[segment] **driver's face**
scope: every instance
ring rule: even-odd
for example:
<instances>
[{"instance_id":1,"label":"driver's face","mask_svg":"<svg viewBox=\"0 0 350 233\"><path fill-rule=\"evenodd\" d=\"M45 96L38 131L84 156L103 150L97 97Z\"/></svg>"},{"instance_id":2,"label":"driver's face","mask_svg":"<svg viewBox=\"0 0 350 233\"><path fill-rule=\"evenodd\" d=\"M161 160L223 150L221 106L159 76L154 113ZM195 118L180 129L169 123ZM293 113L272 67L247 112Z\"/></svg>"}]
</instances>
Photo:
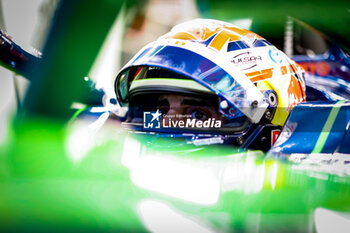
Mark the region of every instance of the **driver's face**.
<instances>
[{"instance_id":1,"label":"driver's face","mask_svg":"<svg viewBox=\"0 0 350 233\"><path fill-rule=\"evenodd\" d=\"M163 113L165 117L164 119L167 121L170 119L173 120L177 120L184 119L184 117L198 119L196 120L204 121L209 118L222 119L221 115L218 111L218 103L214 103L217 101L212 100L186 96L169 94L163 94L158 97L157 104L157 108Z\"/></svg>"}]
</instances>

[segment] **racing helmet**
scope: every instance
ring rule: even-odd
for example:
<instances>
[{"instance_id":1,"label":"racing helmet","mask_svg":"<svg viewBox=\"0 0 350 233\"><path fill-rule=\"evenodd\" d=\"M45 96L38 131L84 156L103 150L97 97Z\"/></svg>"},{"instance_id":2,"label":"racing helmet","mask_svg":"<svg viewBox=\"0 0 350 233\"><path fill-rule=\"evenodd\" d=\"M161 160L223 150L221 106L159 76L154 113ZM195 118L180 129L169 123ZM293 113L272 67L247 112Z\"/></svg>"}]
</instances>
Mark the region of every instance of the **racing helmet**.
<instances>
[{"instance_id":1,"label":"racing helmet","mask_svg":"<svg viewBox=\"0 0 350 233\"><path fill-rule=\"evenodd\" d=\"M118 103L129 108L125 124L137 131L156 133L160 135L181 136L189 136L189 140L195 144L208 143L225 143L237 145L246 148L255 148L266 150L271 146L294 106L305 100L304 70L296 63L262 37L250 31L222 21L207 19L195 19L173 27L171 31L145 46L122 68L115 80L115 89ZM153 120L160 115L165 116L166 112L159 112L159 97L170 94L199 99L204 99L208 102L205 106L216 109L215 117L220 120L220 124L208 123L211 127L203 127L204 124L195 124L192 118L188 127L179 127L175 124L165 127L159 125L150 129L144 124L146 113L155 112L159 115L153 115ZM196 111L194 115L192 112L185 112L184 117L206 119Z\"/></svg>"}]
</instances>

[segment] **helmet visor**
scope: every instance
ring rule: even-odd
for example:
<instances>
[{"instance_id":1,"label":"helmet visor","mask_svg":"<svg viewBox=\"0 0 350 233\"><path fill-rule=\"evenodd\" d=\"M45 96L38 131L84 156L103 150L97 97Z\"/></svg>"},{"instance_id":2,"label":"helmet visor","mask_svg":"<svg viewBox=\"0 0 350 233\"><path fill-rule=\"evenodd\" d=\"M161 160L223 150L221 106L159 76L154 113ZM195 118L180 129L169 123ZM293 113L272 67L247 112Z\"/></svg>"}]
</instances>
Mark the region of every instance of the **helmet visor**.
<instances>
[{"instance_id":1,"label":"helmet visor","mask_svg":"<svg viewBox=\"0 0 350 233\"><path fill-rule=\"evenodd\" d=\"M248 78L243 76L239 71L235 72L234 67L228 68L226 63L219 57L215 58L215 56L220 56L216 53L210 54L199 53L200 49L196 49L196 53L192 47L199 46L194 43L195 45L187 48L176 46L164 45L152 46L146 47L137 54L123 69L117 77L115 87L118 99L121 105L125 105L128 101L128 97L132 84L137 78L137 68L144 66L150 66L157 67L175 72L182 75L186 79L190 78L215 94L221 99L226 100L229 105L233 105L248 117L252 122L257 123L263 115L268 105L265 101L263 95L260 91ZM215 64L213 61L217 61Z\"/></svg>"},{"instance_id":2,"label":"helmet visor","mask_svg":"<svg viewBox=\"0 0 350 233\"><path fill-rule=\"evenodd\" d=\"M130 101L128 118L125 123L142 131L175 132L177 131L197 133L201 132L210 133L227 133L242 132L251 124L246 116L237 109L233 107L231 110L234 117L229 117L225 112L220 109L220 105L218 97L214 95L204 95L192 93L188 94L172 92L162 92L161 90L146 94L141 92L131 96Z\"/></svg>"}]
</instances>

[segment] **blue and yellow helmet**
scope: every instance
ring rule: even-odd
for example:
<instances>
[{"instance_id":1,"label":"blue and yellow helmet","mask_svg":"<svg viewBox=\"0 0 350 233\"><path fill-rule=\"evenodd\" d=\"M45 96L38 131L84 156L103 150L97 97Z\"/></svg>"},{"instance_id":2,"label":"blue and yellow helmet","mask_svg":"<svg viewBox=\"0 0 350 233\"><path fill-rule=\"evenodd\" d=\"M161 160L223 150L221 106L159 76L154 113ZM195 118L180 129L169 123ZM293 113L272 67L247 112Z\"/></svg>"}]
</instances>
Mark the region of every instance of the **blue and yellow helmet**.
<instances>
[{"instance_id":1,"label":"blue and yellow helmet","mask_svg":"<svg viewBox=\"0 0 350 233\"><path fill-rule=\"evenodd\" d=\"M150 97L160 93L178 93L185 95L207 98L216 97L218 110L225 120L220 130L214 130L216 134L221 134L237 138L240 145L251 145L252 141L258 139L258 135L267 124L276 128L283 126L290 112L295 105L305 100L304 72L300 66L262 37L250 31L222 21L206 19L196 19L175 26L171 31L143 48L124 66L116 77L115 88L118 101L121 106L128 106L131 118L135 117L137 111L157 111L149 106L155 103L146 99ZM180 129L170 129L174 132ZM252 138L253 131L256 135Z\"/></svg>"}]
</instances>

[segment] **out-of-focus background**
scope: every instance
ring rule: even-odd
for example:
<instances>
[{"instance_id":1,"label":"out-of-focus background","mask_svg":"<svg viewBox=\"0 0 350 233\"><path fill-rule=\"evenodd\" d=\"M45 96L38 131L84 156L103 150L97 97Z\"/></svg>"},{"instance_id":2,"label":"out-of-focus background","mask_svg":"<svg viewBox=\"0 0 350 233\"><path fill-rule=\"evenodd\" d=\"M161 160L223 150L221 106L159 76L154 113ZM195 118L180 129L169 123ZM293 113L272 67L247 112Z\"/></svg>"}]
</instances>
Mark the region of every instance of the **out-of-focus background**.
<instances>
[{"instance_id":1,"label":"out-of-focus background","mask_svg":"<svg viewBox=\"0 0 350 233\"><path fill-rule=\"evenodd\" d=\"M31 1L11 0L0 1L0 29L5 32L20 46L27 51L37 55L42 48L45 38L47 35L52 18L56 7L57 1L35 0ZM0 140L0 144L3 143L8 132L8 128L11 124L12 119L19 108L24 99L26 91L30 82L25 78L20 76L1 66L0 67Z\"/></svg>"}]
</instances>

